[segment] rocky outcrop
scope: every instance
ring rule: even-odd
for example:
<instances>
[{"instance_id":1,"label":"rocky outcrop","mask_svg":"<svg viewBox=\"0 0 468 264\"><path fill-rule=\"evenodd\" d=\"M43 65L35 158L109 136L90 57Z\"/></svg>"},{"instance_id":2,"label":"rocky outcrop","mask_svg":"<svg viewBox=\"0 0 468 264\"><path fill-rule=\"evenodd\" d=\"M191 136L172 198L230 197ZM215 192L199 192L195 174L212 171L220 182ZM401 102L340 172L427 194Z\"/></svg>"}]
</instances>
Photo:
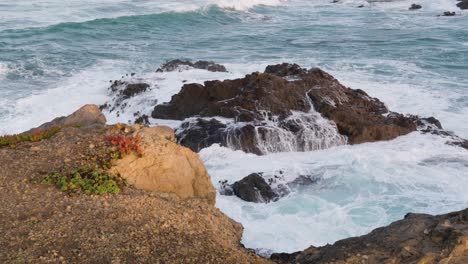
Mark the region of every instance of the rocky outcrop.
<instances>
[{"instance_id":1,"label":"rocky outcrop","mask_svg":"<svg viewBox=\"0 0 468 264\"><path fill-rule=\"evenodd\" d=\"M101 112L98 106L94 105L85 105L70 115L65 117L59 117L49 122L45 123L38 127L30 130L24 133L32 133L43 130L47 130L58 127L69 127L71 126L80 127L97 125L98 126L102 126L106 124L106 118Z\"/></svg>"},{"instance_id":2,"label":"rocky outcrop","mask_svg":"<svg viewBox=\"0 0 468 264\"><path fill-rule=\"evenodd\" d=\"M277 200L279 197L273 190L269 184L265 181L261 175L257 173L253 173L239 181L235 182L232 186L233 193L238 197L245 201L249 202L262 203L266 203Z\"/></svg>"},{"instance_id":3,"label":"rocky outcrop","mask_svg":"<svg viewBox=\"0 0 468 264\"><path fill-rule=\"evenodd\" d=\"M203 164L197 155L190 150L175 143L175 135L171 128L160 126L152 128L143 128L135 132L133 136L141 138L140 146L143 156L129 155L115 162L110 171L114 174L119 175L137 188L149 191L154 191L166 193L172 193L183 199L190 198L200 198L205 199L214 205L216 193L210 178Z\"/></svg>"},{"instance_id":4,"label":"rocky outcrop","mask_svg":"<svg viewBox=\"0 0 468 264\"><path fill-rule=\"evenodd\" d=\"M253 173L242 179L231 184L229 184L227 180L218 182L220 183L219 191L221 195L231 196L234 195L247 202L264 203L275 202L289 194L295 189L309 185L315 184L321 180L321 178L314 175L298 175L293 181L287 182L285 179L285 173L282 169L271 174L261 172L259 173Z\"/></svg>"},{"instance_id":5,"label":"rocky outcrop","mask_svg":"<svg viewBox=\"0 0 468 264\"><path fill-rule=\"evenodd\" d=\"M422 6L418 4L412 4L409 9L410 10L417 10L422 8Z\"/></svg>"},{"instance_id":6,"label":"rocky outcrop","mask_svg":"<svg viewBox=\"0 0 468 264\"><path fill-rule=\"evenodd\" d=\"M187 60L183 60L175 59L177 60L172 60L165 63L159 68L158 67L157 72L164 72L181 71L192 68L197 69L201 69L213 72L227 72L225 66L216 63L212 61L197 61L193 63L193 62Z\"/></svg>"},{"instance_id":7,"label":"rocky outcrop","mask_svg":"<svg viewBox=\"0 0 468 264\"><path fill-rule=\"evenodd\" d=\"M462 0L458 2L457 5L459 8L463 10L468 9L468 0Z\"/></svg>"},{"instance_id":8,"label":"rocky outcrop","mask_svg":"<svg viewBox=\"0 0 468 264\"><path fill-rule=\"evenodd\" d=\"M100 107L101 110L106 110L110 112L110 113L115 112L118 117L129 105L129 99L130 99L151 89L151 85L143 82L137 78L132 76L136 75L131 73L131 76L123 76L121 80L113 80L111 85L108 89L111 99ZM147 122L147 115L142 115L138 113L134 113L135 119L135 123L146 124Z\"/></svg>"},{"instance_id":9,"label":"rocky outcrop","mask_svg":"<svg viewBox=\"0 0 468 264\"><path fill-rule=\"evenodd\" d=\"M416 130L415 119L395 113L390 113L382 102L369 96L363 90L354 90L341 85L334 77L319 69L302 69L297 64L284 64L268 66L264 73L253 73L241 79L221 81L209 81L202 84L187 84L183 86L181 92L173 96L169 103L156 106L152 114L153 118L182 120L191 117L222 117L229 118L233 121L222 124L211 121L192 120L182 126L177 132L182 143L196 151L213 143L217 143L257 154L282 151L304 151L324 148L347 143L353 144L385 140L389 140ZM196 138L198 134L202 138Z\"/></svg>"},{"instance_id":10,"label":"rocky outcrop","mask_svg":"<svg viewBox=\"0 0 468 264\"><path fill-rule=\"evenodd\" d=\"M422 214L409 214L402 220L393 223L386 227L379 228L364 236L345 239L323 247L311 247L301 252L290 254L273 254L270 258L278 263L293 263L297 264L308 263L341 263L402 263L468 263L468 209L465 210L437 216Z\"/></svg>"}]
</instances>

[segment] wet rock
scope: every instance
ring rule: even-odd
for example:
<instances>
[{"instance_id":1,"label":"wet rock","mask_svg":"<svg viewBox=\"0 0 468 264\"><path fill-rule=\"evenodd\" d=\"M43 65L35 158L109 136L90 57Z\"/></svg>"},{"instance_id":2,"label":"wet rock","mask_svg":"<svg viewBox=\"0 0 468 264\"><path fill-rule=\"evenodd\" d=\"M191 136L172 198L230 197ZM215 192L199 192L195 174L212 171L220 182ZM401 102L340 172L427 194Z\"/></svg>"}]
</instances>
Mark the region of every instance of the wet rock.
<instances>
[{"instance_id":1,"label":"wet rock","mask_svg":"<svg viewBox=\"0 0 468 264\"><path fill-rule=\"evenodd\" d=\"M422 8L422 6L418 4L412 4L410 8L408 9L411 10L417 10Z\"/></svg>"},{"instance_id":2,"label":"wet rock","mask_svg":"<svg viewBox=\"0 0 468 264\"><path fill-rule=\"evenodd\" d=\"M65 117L59 117L49 122L45 123L38 127L30 130L24 133L33 133L37 131L44 130L48 130L57 127L69 127L73 126L78 127L95 126L104 126L106 123L106 119L97 105L85 105L70 115Z\"/></svg>"},{"instance_id":3,"label":"wet rock","mask_svg":"<svg viewBox=\"0 0 468 264\"><path fill-rule=\"evenodd\" d=\"M274 192L269 184L265 181L261 175L257 173L253 173L232 185L233 193L240 198L245 201L259 203L267 203L278 199L278 195Z\"/></svg>"},{"instance_id":4,"label":"wet rock","mask_svg":"<svg viewBox=\"0 0 468 264\"><path fill-rule=\"evenodd\" d=\"M321 247L311 247L303 251L291 254L281 253L272 255L270 260L281 263L354 263L466 263L468 255L468 209L465 210L437 216L422 214L407 214L404 219L393 223L388 226L376 229L367 235L340 240L334 244Z\"/></svg>"},{"instance_id":5,"label":"wet rock","mask_svg":"<svg viewBox=\"0 0 468 264\"><path fill-rule=\"evenodd\" d=\"M135 83L133 84L127 84L125 89L123 91L122 89L122 94L124 97L125 98L129 98L134 96L138 94L146 91L150 86L149 84L143 83Z\"/></svg>"},{"instance_id":6,"label":"wet rock","mask_svg":"<svg viewBox=\"0 0 468 264\"><path fill-rule=\"evenodd\" d=\"M461 0L461 1L457 3L457 5L460 9L465 10L463 9L468 9L468 0Z\"/></svg>"},{"instance_id":7,"label":"wet rock","mask_svg":"<svg viewBox=\"0 0 468 264\"><path fill-rule=\"evenodd\" d=\"M354 90L341 85L334 77L319 69L306 70L295 64L283 64L267 66L265 73L253 73L240 79L220 81L208 81L203 84L185 84L179 93L173 96L170 102L156 106L152 114L153 118L182 120L193 116L208 117L223 117L233 119L222 129L210 126L209 130L204 125L185 127L185 134L192 134L186 130L195 129L190 141L196 142L199 134L198 142L218 143L222 144L236 142L228 147L258 154L283 151L309 151L348 143L354 144L392 139L409 133L417 129L416 119L395 113L390 114L384 103L360 90ZM208 144L197 144L199 145L187 144L192 150L198 150ZM331 121L323 123L323 117ZM200 128L208 131L201 132ZM217 140L204 140L208 138Z\"/></svg>"},{"instance_id":8,"label":"wet rock","mask_svg":"<svg viewBox=\"0 0 468 264\"><path fill-rule=\"evenodd\" d=\"M212 61L195 61L197 62L193 63L190 61L186 60L182 60L176 59L177 60L172 60L165 63L158 69L157 68L157 72L165 72L180 71L185 70L190 68L201 69L202 69L213 72L227 72L225 66L216 63Z\"/></svg>"},{"instance_id":9,"label":"wet rock","mask_svg":"<svg viewBox=\"0 0 468 264\"><path fill-rule=\"evenodd\" d=\"M307 70L306 70L302 68L298 65L297 64L281 63L283 64L273 65L266 66L265 73L273 74L280 77L293 76L298 75L302 75L307 74Z\"/></svg>"},{"instance_id":10,"label":"wet rock","mask_svg":"<svg viewBox=\"0 0 468 264\"><path fill-rule=\"evenodd\" d=\"M135 75L131 75L131 77L123 77L127 79L111 81L113 83L109 88L109 95L112 99L101 106L101 110L107 110L110 112L117 112L118 116L120 112L124 112L129 105L129 99L130 99L149 90L151 86L149 84L141 82L141 81L133 77Z\"/></svg>"},{"instance_id":11,"label":"wet rock","mask_svg":"<svg viewBox=\"0 0 468 264\"><path fill-rule=\"evenodd\" d=\"M446 11L441 15L439 16L454 16L457 14L454 12Z\"/></svg>"},{"instance_id":12,"label":"wet rock","mask_svg":"<svg viewBox=\"0 0 468 264\"><path fill-rule=\"evenodd\" d=\"M198 119L185 122L176 130L177 137L180 144L187 147L196 152L200 151L202 149L210 146L216 143L226 147L226 140L225 133L226 125L215 119L206 120L199 118Z\"/></svg>"}]
</instances>

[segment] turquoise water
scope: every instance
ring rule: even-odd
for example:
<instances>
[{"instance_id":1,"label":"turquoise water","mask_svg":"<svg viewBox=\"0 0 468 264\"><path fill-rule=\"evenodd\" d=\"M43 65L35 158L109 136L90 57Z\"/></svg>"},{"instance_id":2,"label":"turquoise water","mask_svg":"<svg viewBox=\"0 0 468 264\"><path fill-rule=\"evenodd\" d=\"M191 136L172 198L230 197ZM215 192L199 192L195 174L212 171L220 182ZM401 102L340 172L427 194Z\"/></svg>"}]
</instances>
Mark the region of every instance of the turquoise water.
<instances>
[{"instance_id":1,"label":"turquoise water","mask_svg":"<svg viewBox=\"0 0 468 264\"><path fill-rule=\"evenodd\" d=\"M60 115L68 114L85 103L103 103L108 100L107 89L109 80L119 78L126 73L135 72L159 88L147 96L166 102L180 87L182 80L197 81L240 77L244 74L263 69L268 63L293 62L306 67L318 66L328 71L346 85L364 90L384 101L394 111L439 117L444 127L468 138L468 13L460 11L456 17L436 17L444 11L456 9L454 0L395 1L374 3L350 0L337 4L317 0L209 1L113 0L91 1L28 0L18 2L0 1L0 122L0 134L20 132ZM408 136L391 143L367 144L355 147L342 147L317 153L285 153L256 157L215 147L208 149L201 154L216 184L218 180L243 177L254 171L273 171L286 168L293 177L304 171L323 171L324 183L315 189L299 190L277 204L261 205L246 204L231 197L218 197L218 207L245 225L244 243L250 247L278 251L299 250L313 243L319 245L352 235L358 235L402 217L408 211L439 213L468 206L468 198L464 192L468 187L467 154L457 148L445 146L440 139L417 134ZM218 74L195 71L159 75L154 72L163 61L177 58L206 59L225 64L231 73ZM152 104L144 100L133 109L151 111ZM418 12L406 10L413 2L422 4L424 8ZM126 117L117 117L107 113L110 121L127 121ZM426 163L430 159L440 160L447 156L449 161ZM229 160L227 165L219 157ZM356 8L364 2L365 8Z\"/></svg>"}]
</instances>

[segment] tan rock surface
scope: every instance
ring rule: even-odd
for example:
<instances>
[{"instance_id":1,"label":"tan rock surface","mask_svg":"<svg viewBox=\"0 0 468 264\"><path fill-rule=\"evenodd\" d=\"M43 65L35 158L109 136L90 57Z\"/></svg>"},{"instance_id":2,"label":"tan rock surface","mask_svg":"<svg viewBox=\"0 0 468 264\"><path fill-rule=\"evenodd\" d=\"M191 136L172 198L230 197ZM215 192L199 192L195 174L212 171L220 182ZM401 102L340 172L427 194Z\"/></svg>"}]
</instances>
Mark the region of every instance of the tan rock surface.
<instances>
[{"instance_id":1,"label":"tan rock surface","mask_svg":"<svg viewBox=\"0 0 468 264\"><path fill-rule=\"evenodd\" d=\"M209 176L203 164L196 153L175 143L175 135L171 128L159 126L152 128L144 128L135 132L135 136L142 138L139 144L143 154L142 158L135 155L129 155L115 162L110 171L114 174L118 174L129 183L142 190L153 191L176 194L179 198L204 198L214 205L216 193Z\"/></svg>"},{"instance_id":2,"label":"tan rock surface","mask_svg":"<svg viewBox=\"0 0 468 264\"><path fill-rule=\"evenodd\" d=\"M82 128L66 127L50 139L39 142L18 144L15 150L5 146L0 151L0 263L195 263L270 263L245 249L240 244L242 226L230 219L213 206L202 199L180 200L172 195L141 191L130 187L124 188L119 195L102 196L68 195L51 186L46 186L30 181L30 175L41 175L61 169L65 166L74 167L93 162L90 158L107 146L104 137L107 127L92 127ZM180 149L179 154L190 156L185 150ZM175 149L172 142L167 141L168 146Z\"/></svg>"}]
</instances>

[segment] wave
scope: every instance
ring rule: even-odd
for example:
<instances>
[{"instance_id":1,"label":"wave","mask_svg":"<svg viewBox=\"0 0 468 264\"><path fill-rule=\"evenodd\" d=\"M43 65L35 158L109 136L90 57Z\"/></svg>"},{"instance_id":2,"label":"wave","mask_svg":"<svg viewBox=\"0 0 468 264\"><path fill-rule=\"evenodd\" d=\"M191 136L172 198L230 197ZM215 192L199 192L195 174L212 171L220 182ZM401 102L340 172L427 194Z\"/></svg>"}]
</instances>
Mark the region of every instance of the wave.
<instances>
[{"instance_id":1,"label":"wave","mask_svg":"<svg viewBox=\"0 0 468 264\"><path fill-rule=\"evenodd\" d=\"M187 1L183 0L173 1L166 1L142 0L137 2L125 0L119 0L105 1L100 3L90 0L79 1L75 0L67 1L50 1L38 4L31 0L28 0L22 4L7 5L3 10L0 10L0 30L45 27L66 23L82 23L95 20L104 19L114 19L122 17L163 14L166 13L183 13L197 12L202 13L214 7L216 7L222 10L248 11L257 6L278 6L287 3L287 0L205 0ZM28 6L28 2L34 2L29 4L35 8L22 8L23 6ZM26 18L19 21L18 17ZM52 17L50 13L56 14Z\"/></svg>"},{"instance_id":2,"label":"wave","mask_svg":"<svg viewBox=\"0 0 468 264\"><path fill-rule=\"evenodd\" d=\"M6 65L8 64L0 63L0 80L4 79L8 73L9 71L9 67Z\"/></svg>"},{"instance_id":3,"label":"wave","mask_svg":"<svg viewBox=\"0 0 468 264\"><path fill-rule=\"evenodd\" d=\"M258 204L245 202L234 196L217 196L217 207L233 219L243 224L244 228L243 242L248 248L264 249L264 253L273 252L295 252L311 245L319 246L352 236L362 235L373 229L402 218L407 212L433 213L438 214L468 207L468 196L465 190L468 186L468 178L466 174L468 154L464 149L445 145L445 140L436 136L413 133L392 141L348 146L341 146L331 149L297 153L277 153L261 156L235 151L215 145L200 152L200 156L206 166L214 184L220 191L223 180L232 183L254 172L262 172L266 175L277 175L278 170L282 172L281 183L289 183L302 176L318 178L318 183L300 187L276 202L267 204Z\"/></svg>"}]
</instances>

